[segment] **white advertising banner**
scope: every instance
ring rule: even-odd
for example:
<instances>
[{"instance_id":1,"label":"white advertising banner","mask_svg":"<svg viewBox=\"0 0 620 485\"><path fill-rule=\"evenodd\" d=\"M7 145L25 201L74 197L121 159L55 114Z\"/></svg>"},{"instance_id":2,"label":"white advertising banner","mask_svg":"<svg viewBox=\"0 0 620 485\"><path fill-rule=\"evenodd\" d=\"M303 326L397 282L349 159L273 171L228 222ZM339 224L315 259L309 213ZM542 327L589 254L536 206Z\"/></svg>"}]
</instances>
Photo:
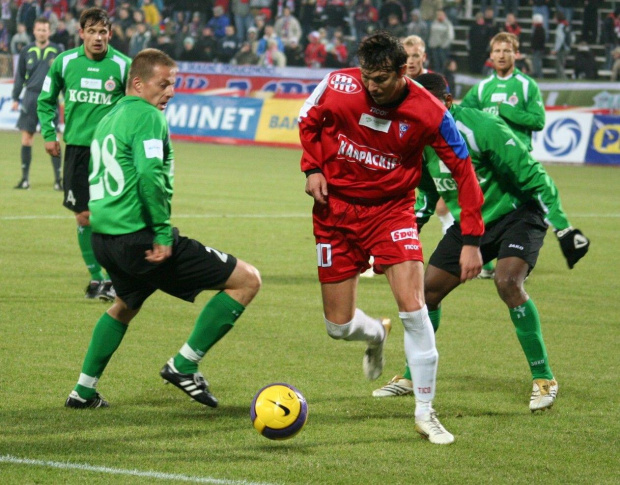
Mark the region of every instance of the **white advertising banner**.
<instances>
[{"instance_id":1,"label":"white advertising banner","mask_svg":"<svg viewBox=\"0 0 620 485\"><path fill-rule=\"evenodd\" d=\"M583 163L590 138L590 133L592 128L593 114L574 111L547 111L545 127L542 131L533 133L532 140L534 158L543 162L560 162Z\"/></svg>"},{"instance_id":2,"label":"white advertising banner","mask_svg":"<svg viewBox=\"0 0 620 485\"><path fill-rule=\"evenodd\" d=\"M0 83L0 130L16 130L16 125L19 115L19 111L11 111L13 82L12 80L2 80Z\"/></svg>"}]
</instances>

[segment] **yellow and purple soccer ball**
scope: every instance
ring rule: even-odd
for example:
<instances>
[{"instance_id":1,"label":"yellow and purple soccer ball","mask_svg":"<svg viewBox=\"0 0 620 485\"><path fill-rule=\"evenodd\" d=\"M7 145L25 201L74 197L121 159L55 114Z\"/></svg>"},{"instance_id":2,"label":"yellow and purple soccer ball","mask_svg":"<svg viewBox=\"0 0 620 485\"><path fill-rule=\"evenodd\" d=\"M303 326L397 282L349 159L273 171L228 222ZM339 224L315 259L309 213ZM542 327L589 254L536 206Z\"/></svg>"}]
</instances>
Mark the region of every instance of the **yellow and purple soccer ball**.
<instances>
[{"instance_id":1,"label":"yellow and purple soccer ball","mask_svg":"<svg viewBox=\"0 0 620 485\"><path fill-rule=\"evenodd\" d=\"M284 440L289 439L299 433L306 423L308 415L308 408L306 400L299 390L290 384L282 383L273 383L264 387L257 392L253 399L250 411L251 419L255 429L262 435L273 440Z\"/></svg>"}]
</instances>

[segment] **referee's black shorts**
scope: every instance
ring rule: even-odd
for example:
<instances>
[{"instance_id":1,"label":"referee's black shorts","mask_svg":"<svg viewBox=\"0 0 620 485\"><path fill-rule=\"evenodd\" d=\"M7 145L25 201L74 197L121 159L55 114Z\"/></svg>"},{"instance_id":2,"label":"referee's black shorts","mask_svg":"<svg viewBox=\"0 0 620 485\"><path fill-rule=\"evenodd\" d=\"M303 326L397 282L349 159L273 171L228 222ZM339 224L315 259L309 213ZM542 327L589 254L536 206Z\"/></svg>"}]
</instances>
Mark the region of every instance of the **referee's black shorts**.
<instances>
[{"instance_id":1,"label":"referee's black shorts","mask_svg":"<svg viewBox=\"0 0 620 485\"><path fill-rule=\"evenodd\" d=\"M171 257L160 264L151 263L145 260L145 252L153 247L154 234L148 229L124 235L109 235L92 233L92 245L97 260L107 270L117 294L127 305L130 309L139 309L147 298L158 289L178 298L192 302L201 291L209 289L219 289L229 278L237 264L237 260L234 256L205 246L196 240L181 236L177 228L173 230L174 239Z\"/></svg>"},{"instance_id":2,"label":"referee's black shorts","mask_svg":"<svg viewBox=\"0 0 620 485\"><path fill-rule=\"evenodd\" d=\"M480 249L484 263L509 257L518 257L527 263L530 271L534 268L548 228L544 218L544 214L536 202L531 201L525 204L496 221L488 225L482 238ZM455 223L447 231L430 258L429 264L444 270L456 276L460 276L460 266L459 262L462 246L462 238L460 226Z\"/></svg>"}]
</instances>

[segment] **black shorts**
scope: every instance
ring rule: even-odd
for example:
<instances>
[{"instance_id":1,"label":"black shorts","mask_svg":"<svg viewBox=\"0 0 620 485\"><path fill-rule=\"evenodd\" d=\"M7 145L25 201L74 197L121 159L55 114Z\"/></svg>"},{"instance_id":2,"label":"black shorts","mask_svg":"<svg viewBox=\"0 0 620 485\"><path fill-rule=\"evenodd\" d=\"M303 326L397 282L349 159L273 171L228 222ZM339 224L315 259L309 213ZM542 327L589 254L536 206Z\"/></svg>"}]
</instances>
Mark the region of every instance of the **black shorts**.
<instances>
[{"instance_id":1,"label":"black shorts","mask_svg":"<svg viewBox=\"0 0 620 485\"><path fill-rule=\"evenodd\" d=\"M36 133L39 121L37 111L37 101L39 93L27 90L26 90L23 97L20 110L20 114L17 123L17 128L22 131L25 131L29 133Z\"/></svg>"},{"instance_id":2,"label":"black shorts","mask_svg":"<svg viewBox=\"0 0 620 485\"><path fill-rule=\"evenodd\" d=\"M97 261L107 270L117 294L127 305L130 309L139 309L147 298L158 289L178 298L192 302L201 291L209 289L219 289L229 278L237 264L237 260L234 256L206 247L198 241L179 235L178 229L174 228L173 234L174 238L171 257L159 265L145 261L145 252L153 247L154 234L148 229L129 234L116 236L92 233L92 245Z\"/></svg>"},{"instance_id":3,"label":"black shorts","mask_svg":"<svg viewBox=\"0 0 620 485\"><path fill-rule=\"evenodd\" d=\"M84 146L66 145L63 171L63 176L64 198L63 205L74 212L79 213L88 210L89 194L89 171L90 147Z\"/></svg>"},{"instance_id":4,"label":"black shorts","mask_svg":"<svg viewBox=\"0 0 620 485\"><path fill-rule=\"evenodd\" d=\"M517 257L525 261L529 266L529 272L533 269L535 265L546 234L547 228L542 210L535 202L529 202L486 227L484 236L482 237L480 249L484 263L509 257ZM459 262L462 246L462 236L459 224L452 224L429 259L429 264L444 270L456 276L460 276L460 266Z\"/></svg>"}]
</instances>

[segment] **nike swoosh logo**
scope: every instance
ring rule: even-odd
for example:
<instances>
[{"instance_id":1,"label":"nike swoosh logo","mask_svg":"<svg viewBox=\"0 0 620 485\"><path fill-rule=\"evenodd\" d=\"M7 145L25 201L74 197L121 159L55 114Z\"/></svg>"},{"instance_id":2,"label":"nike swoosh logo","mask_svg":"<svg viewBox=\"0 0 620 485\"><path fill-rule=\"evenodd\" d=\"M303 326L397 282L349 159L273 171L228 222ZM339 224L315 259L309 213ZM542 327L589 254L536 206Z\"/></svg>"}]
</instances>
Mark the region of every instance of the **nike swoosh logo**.
<instances>
[{"instance_id":1,"label":"nike swoosh logo","mask_svg":"<svg viewBox=\"0 0 620 485\"><path fill-rule=\"evenodd\" d=\"M283 405L277 402L272 400L267 400L282 409L284 412L284 416L288 416L291 412L290 409Z\"/></svg>"}]
</instances>

